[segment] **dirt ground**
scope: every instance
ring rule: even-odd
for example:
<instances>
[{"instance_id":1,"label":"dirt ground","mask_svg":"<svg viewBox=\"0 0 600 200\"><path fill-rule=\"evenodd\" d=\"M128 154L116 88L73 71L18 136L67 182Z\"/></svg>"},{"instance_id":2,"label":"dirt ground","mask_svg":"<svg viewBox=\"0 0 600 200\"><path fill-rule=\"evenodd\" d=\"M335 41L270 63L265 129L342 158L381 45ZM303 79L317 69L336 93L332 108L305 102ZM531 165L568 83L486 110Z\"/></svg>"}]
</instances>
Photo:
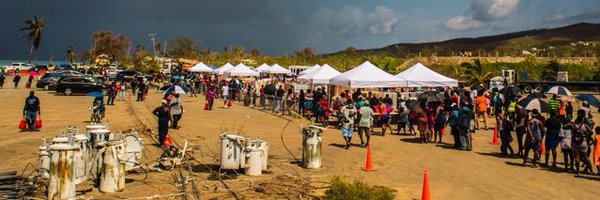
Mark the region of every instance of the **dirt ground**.
<instances>
[{"instance_id":1,"label":"dirt ground","mask_svg":"<svg viewBox=\"0 0 600 200\"><path fill-rule=\"evenodd\" d=\"M397 190L396 199L420 199L424 169L428 170L431 196L436 199L597 199L600 195L600 176L584 175L577 177L572 174L545 168L521 167L521 158L499 158L499 145L490 145L492 131L478 131L474 136L474 150L470 152L454 150L448 147L453 142L450 134L444 134L444 145L416 143L415 136L372 136L372 158L375 171L365 172L360 169L365 163L366 148L353 147L347 150L334 145L345 143L338 129L328 129L322 136L323 167L319 169L302 169L294 161L301 156L301 141L300 126L307 123L299 119L290 120L266 112L236 104L228 109L222 108L222 101L216 101L213 111L203 111L204 97L190 97L186 95L182 98L185 111L178 130L170 129L169 133L179 145L186 139L193 144L193 156L209 167L218 165L216 158L220 150L219 135L226 130L242 133L247 136L262 138L270 142L269 173L258 177L240 175L236 179L224 181L239 195L248 199L272 199L267 196L257 196L249 191L253 184L287 174L299 174L310 178L316 182L325 182L335 175L364 181L371 184L387 186ZM51 138L58 135L69 125L84 128L89 119L89 107L93 98L86 96L63 96L47 91L35 90L41 101L43 129L37 132L20 132L17 128L24 100L29 90L23 88L13 89L8 78L6 87L0 90L0 140L0 170L23 170L28 163L36 165L37 151L42 137ZM156 122L151 113L152 109L159 105L161 92L151 90L147 101L138 102L129 94L126 101L116 101L114 106L108 106L106 116L112 130L126 130L144 124L155 130ZM143 174L127 175L128 181L126 191L116 194L102 194L95 189L81 194L85 198L106 198L110 199L143 197L178 193L170 171L149 173L145 180ZM232 199L233 198L219 181L208 180L209 172L199 165L192 170L202 192L202 198ZM146 153L143 162L152 164L161 151L152 144L150 137L144 136ZM77 190L89 190L90 186L82 185ZM559 167L562 167L562 156L559 156ZM359 141L355 132L354 143ZM512 146L516 149L514 141Z\"/></svg>"}]
</instances>

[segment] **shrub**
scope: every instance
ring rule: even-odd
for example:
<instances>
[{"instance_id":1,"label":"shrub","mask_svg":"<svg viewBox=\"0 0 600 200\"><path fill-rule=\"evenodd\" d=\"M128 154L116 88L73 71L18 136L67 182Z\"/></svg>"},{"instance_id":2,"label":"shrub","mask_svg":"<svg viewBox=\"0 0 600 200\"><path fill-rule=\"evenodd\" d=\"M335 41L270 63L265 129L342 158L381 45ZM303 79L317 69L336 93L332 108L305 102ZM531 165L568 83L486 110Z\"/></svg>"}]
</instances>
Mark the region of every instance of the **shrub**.
<instances>
[{"instance_id":1,"label":"shrub","mask_svg":"<svg viewBox=\"0 0 600 200\"><path fill-rule=\"evenodd\" d=\"M332 179L330 188L326 192L322 199L329 200L389 200L394 199L396 190L383 186L371 186L368 184L361 181L355 180L354 182L350 183L338 176L337 176Z\"/></svg>"}]
</instances>

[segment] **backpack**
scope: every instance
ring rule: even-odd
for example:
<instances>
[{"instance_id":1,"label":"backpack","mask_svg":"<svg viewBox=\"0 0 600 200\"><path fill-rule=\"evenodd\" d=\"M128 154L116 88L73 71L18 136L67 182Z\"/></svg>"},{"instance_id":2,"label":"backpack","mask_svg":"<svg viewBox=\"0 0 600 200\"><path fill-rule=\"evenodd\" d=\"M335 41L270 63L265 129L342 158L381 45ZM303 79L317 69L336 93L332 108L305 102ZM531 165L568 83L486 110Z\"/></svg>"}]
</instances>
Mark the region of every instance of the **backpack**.
<instances>
[{"instance_id":1,"label":"backpack","mask_svg":"<svg viewBox=\"0 0 600 200\"><path fill-rule=\"evenodd\" d=\"M448 124L451 126L455 126L458 125L459 121L459 115L460 115L458 110L453 110L450 115L448 120Z\"/></svg>"}]
</instances>

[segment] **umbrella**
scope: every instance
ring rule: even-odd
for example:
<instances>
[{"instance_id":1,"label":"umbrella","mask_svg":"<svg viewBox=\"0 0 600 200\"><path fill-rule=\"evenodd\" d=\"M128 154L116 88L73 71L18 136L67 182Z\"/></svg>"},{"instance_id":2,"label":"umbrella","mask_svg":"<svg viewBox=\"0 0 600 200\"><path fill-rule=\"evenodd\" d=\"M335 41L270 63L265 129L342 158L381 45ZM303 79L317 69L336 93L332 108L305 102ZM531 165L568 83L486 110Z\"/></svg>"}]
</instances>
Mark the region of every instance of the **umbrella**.
<instances>
[{"instance_id":1,"label":"umbrella","mask_svg":"<svg viewBox=\"0 0 600 200\"><path fill-rule=\"evenodd\" d=\"M187 90L186 90L182 87L178 85L174 85L176 86L173 86L167 89L164 94L174 93L175 94L183 94L187 93Z\"/></svg>"},{"instance_id":2,"label":"umbrella","mask_svg":"<svg viewBox=\"0 0 600 200\"><path fill-rule=\"evenodd\" d=\"M589 105L599 108L600 108L600 100L599 100L594 96L590 94L579 94L575 96L575 98L582 101L586 101Z\"/></svg>"},{"instance_id":3,"label":"umbrella","mask_svg":"<svg viewBox=\"0 0 600 200\"><path fill-rule=\"evenodd\" d=\"M409 110L414 111L415 111L418 106L419 106L418 101L414 100L407 100L405 103L405 105Z\"/></svg>"},{"instance_id":4,"label":"umbrella","mask_svg":"<svg viewBox=\"0 0 600 200\"><path fill-rule=\"evenodd\" d=\"M560 86L556 86L549 88L546 92L546 93L551 94L553 94L565 96L572 96L572 94L567 88Z\"/></svg>"},{"instance_id":5,"label":"umbrella","mask_svg":"<svg viewBox=\"0 0 600 200\"><path fill-rule=\"evenodd\" d=\"M533 93L529 94L526 98L530 98L528 97L535 98L539 98L544 99L547 97L542 93Z\"/></svg>"},{"instance_id":6,"label":"umbrella","mask_svg":"<svg viewBox=\"0 0 600 200\"><path fill-rule=\"evenodd\" d=\"M551 110L550 109L547 103L543 101L538 98L528 97L518 102L517 104L523 107L527 110L532 111L530 110L536 109L541 112L546 113L547 113Z\"/></svg>"},{"instance_id":7,"label":"umbrella","mask_svg":"<svg viewBox=\"0 0 600 200\"><path fill-rule=\"evenodd\" d=\"M504 89L502 88L506 88L502 85L498 85L498 86L493 87L488 90L488 91L495 92L499 92L497 91Z\"/></svg>"},{"instance_id":8,"label":"umbrella","mask_svg":"<svg viewBox=\"0 0 600 200\"><path fill-rule=\"evenodd\" d=\"M29 73L30 76L37 76L38 75L37 71L33 70L30 70Z\"/></svg>"},{"instance_id":9,"label":"umbrella","mask_svg":"<svg viewBox=\"0 0 600 200\"><path fill-rule=\"evenodd\" d=\"M502 88L499 92L500 92L508 96L513 95L517 95L521 93L522 92L520 88L513 86L510 86Z\"/></svg>"},{"instance_id":10,"label":"umbrella","mask_svg":"<svg viewBox=\"0 0 600 200\"><path fill-rule=\"evenodd\" d=\"M428 91L419 95L418 98L419 101L434 102L442 102L444 99L443 94L442 94L438 92L432 91Z\"/></svg>"},{"instance_id":11,"label":"umbrella","mask_svg":"<svg viewBox=\"0 0 600 200\"><path fill-rule=\"evenodd\" d=\"M98 97L102 97L105 95L101 92L90 92L86 94L88 95L86 96Z\"/></svg>"}]
</instances>

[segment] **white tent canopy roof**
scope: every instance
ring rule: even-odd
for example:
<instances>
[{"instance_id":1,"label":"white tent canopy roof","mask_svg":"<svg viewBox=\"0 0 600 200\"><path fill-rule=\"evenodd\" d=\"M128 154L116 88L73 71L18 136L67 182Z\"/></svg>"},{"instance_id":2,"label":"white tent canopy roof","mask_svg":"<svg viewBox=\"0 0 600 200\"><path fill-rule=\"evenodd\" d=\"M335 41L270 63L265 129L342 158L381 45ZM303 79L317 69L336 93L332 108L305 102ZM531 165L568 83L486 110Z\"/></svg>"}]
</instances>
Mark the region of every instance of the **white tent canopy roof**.
<instances>
[{"instance_id":1,"label":"white tent canopy roof","mask_svg":"<svg viewBox=\"0 0 600 200\"><path fill-rule=\"evenodd\" d=\"M211 72L211 73L215 71L209 67L202 62L201 62L188 69L189 71L194 72Z\"/></svg>"},{"instance_id":2,"label":"white tent canopy roof","mask_svg":"<svg viewBox=\"0 0 600 200\"><path fill-rule=\"evenodd\" d=\"M327 64L324 65L319 67L311 72L305 74L298 77L298 81L303 82L310 82L314 84L328 84L330 83L330 79L340 74L342 74L341 73Z\"/></svg>"},{"instance_id":3,"label":"white tent canopy roof","mask_svg":"<svg viewBox=\"0 0 600 200\"><path fill-rule=\"evenodd\" d=\"M420 63L418 63L400 73L396 75L396 77L407 80L407 87L458 87L458 81L454 79L449 78L438 73L428 68Z\"/></svg>"},{"instance_id":4,"label":"white tent canopy roof","mask_svg":"<svg viewBox=\"0 0 600 200\"><path fill-rule=\"evenodd\" d=\"M228 76L258 76L259 74L258 72L254 71L242 63L241 63L223 73Z\"/></svg>"},{"instance_id":5,"label":"white tent canopy roof","mask_svg":"<svg viewBox=\"0 0 600 200\"><path fill-rule=\"evenodd\" d=\"M263 71L264 73L273 74L291 74L291 71L287 69L286 69L281 66L277 64L275 64L270 67L270 68Z\"/></svg>"},{"instance_id":6,"label":"white tent canopy roof","mask_svg":"<svg viewBox=\"0 0 600 200\"><path fill-rule=\"evenodd\" d=\"M269 69L270 67L268 64L264 63L263 64L254 69L254 71L256 71L260 73L264 71L265 70Z\"/></svg>"},{"instance_id":7,"label":"white tent canopy roof","mask_svg":"<svg viewBox=\"0 0 600 200\"><path fill-rule=\"evenodd\" d=\"M394 87L398 87L406 85L406 81L400 78L398 78L382 70L374 65L368 61L367 61L352 69L332 78L329 84L343 86L353 88L371 88Z\"/></svg>"},{"instance_id":8,"label":"white tent canopy roof","mask_svg":"<svg viewBox=\"0 0 600 200\"><path fill-rule=\"evenodd\" d=\"M302 75L310 73L316 70L317 68L318 70L321 66L317 64L318 65L315 65L307 69L300 72L299 75Z\"/></svg>"},{"instance_id":9,"label":"white tent canopy roof","mask_svg":"<svg viewBox=\"0 0 600 200\"><path fill-rule=\"evenodd\" d=\"M226 64L215 70L219 75L223 74L226 71L234 67L234 66L229 63L226 63Z\"/></svg>"}]
</instances>

